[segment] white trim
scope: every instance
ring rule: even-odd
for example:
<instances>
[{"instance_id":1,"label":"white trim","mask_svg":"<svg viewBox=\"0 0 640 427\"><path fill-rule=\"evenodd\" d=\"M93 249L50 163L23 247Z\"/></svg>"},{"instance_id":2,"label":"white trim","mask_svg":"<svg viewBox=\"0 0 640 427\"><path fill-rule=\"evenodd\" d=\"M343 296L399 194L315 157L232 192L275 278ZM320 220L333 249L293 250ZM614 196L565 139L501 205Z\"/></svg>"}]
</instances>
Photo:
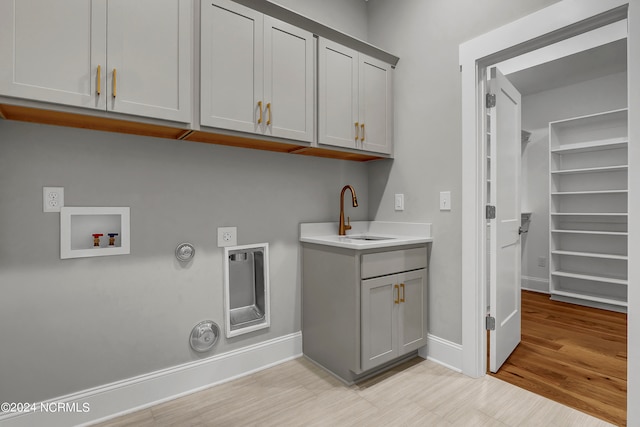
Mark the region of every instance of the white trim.
<instances>
[{"instance_id":1,"label":"white trim","mask_svg":"<svg viewBox=\"0 0 640 427\"><path fill-rule=\"evenodd\" d=\"M429 334L427 338L427 345L419 349L418 354L421 357L439 364L457 372L462 372L462 346L460 345L433 335Z\"/></svg>"},{"instance_id":2,"label":"white trim","mask_svg":"<svg viewBox=\"0 0 640 427\"><path fill-rule=\"evenodd\" d=\"M486 375L486 333L482 332L486 305L486 280L485 267L486 225L483 216L483 189L485 180L479 135L480 124L477 109L481 109L482 89L479 62L500 52L505 56L526 53L526 45L531 50L556 41L563 30L582 21L595 17L628 4L628 0L564 0L460 45L460 62L462 73L462 234L462 336L463 350L462 369L465 374L474 377ZM536 46L531 43L535 38ZM630 193L629 199L634 200Z\"/></svg>"},{"instance_id":3,"label":"white trim","mask_svg":"<svg viewBox=\"0 0 640 427\"><path fill-rule=\"evenodd\" d=\"M542 293L549 294L549 278L541 278L526 276L521 276L521 289L536 292Z\"/></svg>"},{"instance_id":4,"label":"white trim","mask_svg":"<svg viewBox=\"0 0 640 427\"><path fill-rule=\"evenodd\" d=\"M627 38L627 20L621 20L594 30L550 45L501 62L495 65L505 75L526 69L580 52L619 40Z\"/></svg>"},{"instance_id":5,"label":"white trim","mask_svg":"<svg viewBox=\"0 0 640 427\"><path fill-rule=\"evenodd\" d=\"M89 404L90 412L60 412L56 413L34 412L4 415L0 416L0 424L4 427L25 427L37 425L46 425L50 427L74 425L87 425L116 417L139 410L239 378L301 356L302 352L302 335L300 331L292 334L224 353L205 359L180 365L52 399L46 402L77 403L77 408L82 408L85 403Z\"/></svg>"}]
</instances>

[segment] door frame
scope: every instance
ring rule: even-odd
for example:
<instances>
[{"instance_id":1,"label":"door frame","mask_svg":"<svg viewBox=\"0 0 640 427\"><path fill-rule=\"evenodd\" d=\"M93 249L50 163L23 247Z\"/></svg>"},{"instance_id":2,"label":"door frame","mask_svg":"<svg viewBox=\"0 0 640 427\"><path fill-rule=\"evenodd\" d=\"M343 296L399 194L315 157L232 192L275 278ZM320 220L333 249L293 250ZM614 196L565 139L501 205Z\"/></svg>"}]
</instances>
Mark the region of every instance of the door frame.
<instances>
[{"instance_id":1,"label":"door frame","mask_svg":"<svg viewBox=\"0 0 640 427\"><path fill-rule=\"evenodd\" d=\"M631 47L640 46L640 4L626 0L564 0L460 45L462 112L462 359L462 372L472 377L486 376L486 331L484 326L487 299L486 276L486 231L484 213L486 180L484 162L482 103L484 99L486 67L505 60L624 18L628 18L628 76L640 75L640 49ZM640 367L637 362L640 357L640 290L630 286L628 293L628 424L640 423L640 408L630 403L640 401ZM629 260L640 259L640 215L632 215L640 211L640 188L633 184L640 181L640 167L629 168ZM640 103L640 82L628 78L629 147L629 165L640 161L640 148L630 142L640 139L640 108L632 108ZM629 283L639 282L640 277L640 263L628 262Z\"/></svg>"}]
</instances>

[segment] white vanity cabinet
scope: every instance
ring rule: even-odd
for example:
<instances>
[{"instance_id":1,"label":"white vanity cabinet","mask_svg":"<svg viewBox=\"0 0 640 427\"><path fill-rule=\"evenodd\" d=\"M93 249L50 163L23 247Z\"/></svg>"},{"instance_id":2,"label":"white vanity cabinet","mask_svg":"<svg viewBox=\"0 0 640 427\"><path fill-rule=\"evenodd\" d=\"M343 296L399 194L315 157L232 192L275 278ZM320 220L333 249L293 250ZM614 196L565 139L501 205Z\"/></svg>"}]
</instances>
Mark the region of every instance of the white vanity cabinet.
<instances>
[{"instance_id":1,"label":"white vanity cabinet","mask_svg":"<svg viewBox=\"0 0 640 427\"><path fill-rule=\"evenodd\" d=\"M191 118L191 86L192 6L190 0L72 0L61 2L42 0L6 1L0 3L0 75L0 95L25 99L183 122L189 122Z\"/></svg>"},{"instance_id":2,"label":"white vanity cabinet","mask_svg":"<svg viewBox=\"0 0 640 427\"><path fill-rule=\"evenodd\" d=\"M228 0L202 1L201 25L201 125L212 127L309 142L314 140L314 39L313 34Z\"/></svg>"},{"instance_id":3,"label":"white vanity cabinet","mask_svg":"<svg viewBox=\"0 0 640 427\"><path fill-rule=\"evenodd\" d=\"M367 370L392 360L409 352L416 350L426 344L426 269L421 269L405 273L363 280L361 291L361 334L362 338L361 349L361 366L363 370Z\"/></svg>"},{"instance_id":4,"label":"white vanity cabinet","mask_svg":"<svg viewBox=\"0 0 640 427\"><path fill-rule=\"evenodd\" d=\"M427 244L392 248L383 248L367 250L355 250L303 243L303 352L308 357L346 381L351 382L426 345L427 333Z\"/></svg>"},{"instance_id":5,"label":"white vanity cabinet","mask_svg":"<svg viewBox=\"0 0 640 427\"><path fill-rule=\"evenodd\" d=\"M388 64L321 37L319 43L319 60L318 84L319 90L319 143L329 145L387 154L392 152L393 125L392 66Z\"/></svg>"}]
</instances>

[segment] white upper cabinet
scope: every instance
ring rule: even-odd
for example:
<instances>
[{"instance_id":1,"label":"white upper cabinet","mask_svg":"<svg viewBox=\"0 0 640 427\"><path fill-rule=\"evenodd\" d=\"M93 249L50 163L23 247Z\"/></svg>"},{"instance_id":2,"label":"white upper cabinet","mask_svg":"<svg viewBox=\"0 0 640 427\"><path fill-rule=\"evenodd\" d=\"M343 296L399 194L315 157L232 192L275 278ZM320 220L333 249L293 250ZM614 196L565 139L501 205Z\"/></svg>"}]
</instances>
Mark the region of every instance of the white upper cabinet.
<instances>
[{"instance_id":1,"label":"white upper cabinet","mask_svg":"<svg viewBox=\"0 0 640 427\"><path fill-rule=\"evenodd\" d=\"M106 0L70 0L61 2L46 0L31 0L27 1L0 1L0 77L0 95L9 96L89 108L106 109L106 96L97 95L99 84L106 95L105 63L106 45ZM98 79L97 70L101 66L102 80Z\"/></svg>"},{"instance_id":2,"label":"white upper cabinet","mask_svg":"<svg viewBox=\"0 0 640 427\"><path fill-rule=\"evenodd\" d=\"M191 122L192 14L191 0L108 0L107 57L107 109L112 111L183 122Z\"/></svg>"},{"instance_id":3,"label":"white upper cabinet","mask_svg":"<svg viewBox=\"0 0 640 427\"><path fill-rule=\"evenodd\" d=\"M319 143L324 144L388 154L392 152L393 115L392 104L392 69L390 65L338 44L325 39L319 40Z\"/></svg>"},{"instance_id":4,"label":"white upper cabinet","mask_svg":"<svg viewBox=\"0 0 640 427\"><path fill-rule=\"evenodd\" d=\"M24 1L4 1L0 3L0 60L4 65L0 69L0 95L143 116L185 122L191 119L191 71L192 7L189 0L68 0L61 3L44 0Z\"/></svg>"},{"instance_id":5,"label":"white upper cabinet","mask_svg":"<svg viewBox=\"0 0 640 427\"><path fill-rule=\"evenodd\" d=\"M228 0L202 1L201 48L201 125L311 142L314 134L313 34L272 18Z\"/></svg>"}]
</instances>

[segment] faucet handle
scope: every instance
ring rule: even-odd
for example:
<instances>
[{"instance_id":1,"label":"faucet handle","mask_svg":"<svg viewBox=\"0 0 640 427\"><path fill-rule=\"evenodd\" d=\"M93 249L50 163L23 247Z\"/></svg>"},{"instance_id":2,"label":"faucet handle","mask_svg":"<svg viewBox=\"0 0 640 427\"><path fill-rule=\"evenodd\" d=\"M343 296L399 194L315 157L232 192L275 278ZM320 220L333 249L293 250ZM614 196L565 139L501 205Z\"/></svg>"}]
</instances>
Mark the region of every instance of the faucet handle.
<instances>
[{"instance_id":1,"label":"faucet handle","mask_svg":"<svg viewBox=\"0 0 640 427\"><path fill-rule=\"evenodd\" d=\"M347 220L347 224L345 226L345 230L350 230L352 228L350 224L350 218L348 215Z\"/></svg>"}]
</instances>

